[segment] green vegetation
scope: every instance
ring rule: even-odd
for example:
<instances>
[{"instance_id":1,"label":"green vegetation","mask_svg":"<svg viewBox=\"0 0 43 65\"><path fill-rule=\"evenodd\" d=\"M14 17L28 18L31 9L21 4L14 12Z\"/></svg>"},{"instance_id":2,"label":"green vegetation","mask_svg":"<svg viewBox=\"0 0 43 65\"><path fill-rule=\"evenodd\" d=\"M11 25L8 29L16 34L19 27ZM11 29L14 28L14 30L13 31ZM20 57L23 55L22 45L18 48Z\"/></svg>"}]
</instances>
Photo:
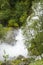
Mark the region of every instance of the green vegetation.
<instances>
[{"instance_id":1,"label":"green vegetation","mask_svg":"<svg viewBox=\"0 0 43 65\"><path fill-rule=\"evenodd\" d=\"M38 56L39 55L41 56L42 53L43 53L43 50L42 50L43 49L43 44L42 43L43 43L43 14L40 14L40 12L39 12L39 15L37 13L39 19L33 20L33 21L32 20L30 22L34 22L30 25L30 30L33 30L33 34L30 32L31 33L31 37L33 38L31 39L30 43L31 43L31 47L30 47L30 50L32 55L35 55ZM40 5L43 10L43 7L42 7L43 5ZM35 17L36 15L32 17ZM41 10L42 11L41 9L39 11ZM37 9L37 8L36 9Z\"/></svg>"},{"instance_id":2,"label":"green vegetation","mask_svg":"<svg viewBox=\"0 0 43 65\"><path fill-rule=\"evenodd\" d=\"M0 62L0 65L2 64L1 60Z\"/></svg>"},{"instance_id":3,"label":"green vegetation","mask_svg":"<svg viewBox=\"0 0 43 65\"><path fill-rule=\"evenodd\" d=\"M29 62L28 58L25 58L21 59L17 59L5 62L0 62L0 65L7 65L5 64L10 65L26 65L24 64L28 65L29 63Z\"/></svg>"},{"instance_id":4,"label":"green vegetation","mask_svg":"<svg viewBox=\"0 0 43 65\"><path fill-rule=\"evenodd\" d=\"M31 65L43 65L43 60L39 60L37 61L36 61L32 63L28 64Z\"/></svg>"},{"instance_id":5,"label":"green vegetation","mask_svg":"<svg viewBox=\"0 0 43 65\"><path fill-rule=\"evenodd\" d=\"M34 0L30 1L30 0L0 0L0 23L3 26L3 29L5 27L6 29L7 27L9 28L9 27L14 27L15 28L15 27L20 27L23 26L26 23L26 20L29 14L30 15L32 11L31 10L33 9L31 7L32 6L32 2ZM3 37L4 34L3 34L3 32L6 32L3 30L3 32L2 31L0 33L3 36L0 36L1 39ZM2 32L2 34L1 33ZM1 29L2 30L2 29Z\"/></svg>"},{"instance_id":6,"label":"green vegetation","mask_svg":"<svg viewBox=\"0 0 43 65\"><path fill-rule=\"evenodd\" d=\"M21 60L15 60L14 62L14 60L10 63L13 65L19 65L21 62Z\"/></svg>"},{"instance_id":7,"label":"green vegetation","mask_svg":"<svg viewBox=\"0 0 43 65\"><path fill-rule=\"evenodd\" d=\"M10 61L9 62L8 60L7 65L25 65L25 64L28 65L43 65L43 60L39 60L29 63L28 61L20 60L21 59L17 60L18 59ZM5 63L1 62L0 61L0 65L5 65ZM28 64L26 64L26 63L27 63Z\"/></svg>"},{"instance_id":8,"label":"green vegetation","mask_svg":"<svg viewBox=\"0 0 43 65\"><path fill-rule=\"evenodd\" d=\"M10 27L3 27L1 23L0 26L0 41L2 39L3 40L4 39L7 32L7 31L13 29Z\"/></svg>"},{"instance_id":9,"label":"green vegetation","mask_svg":"<svg viewBox=\"0 0 43 65\"><path fill-rule=\"evenodd\" d=\"M25 39L25 43L27 46L28 51L30 52L30 56L36 56L33 58L37 58L37 56L41 56L39 57L43 58L42 56L43 52L43 6L42 2L38 3L40 2L35 2L35 4L34 2L32 7L33 9L33 13L29 16L27 20L27 24L23 30L25 34L24 33ZM42 13L41 14L41 12L42 12Z\"/></svg>"}]
</instances>

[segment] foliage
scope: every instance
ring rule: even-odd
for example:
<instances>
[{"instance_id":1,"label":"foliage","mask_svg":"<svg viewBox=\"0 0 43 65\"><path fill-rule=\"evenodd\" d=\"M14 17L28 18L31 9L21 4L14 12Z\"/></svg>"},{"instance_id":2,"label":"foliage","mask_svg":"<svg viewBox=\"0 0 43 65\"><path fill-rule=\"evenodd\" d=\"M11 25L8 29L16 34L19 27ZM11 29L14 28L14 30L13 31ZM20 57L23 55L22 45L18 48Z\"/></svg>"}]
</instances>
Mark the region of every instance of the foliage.
<instances>
[{"instance_id":1,"label":"foliage","mask_svg":"<svg viewBox=\"0 0 43 65\"><path fill-rule=\"evenodd\" d=\"M25 27L25 29L23 29L25 34L24 33L25 39L25 43L27 46L28 51L29 51L31 56L39 56L40 55L42 57L41 55L43 54L43 9L42 11L43 7L42 8L43 4L41 3L33 3L32 10L33 8L33 12L27 19L27 23ZM42 12L42 13L41 14L41 12Z\"/></svg>"},{"instance_id":2,"label":"foliage","mask_svg":"<svg viewBox=\"0 0 43 65\"><path fill-rule=\"evenodd\" d=\"M28 64L31 65L43 65L43 60L39 60L37 61L36 61L32 63Z\"/></svg>"},{"instance_id":3,"label":"foliage","mask_svg":"<svg viewBox=\"0 0 43 65\"><path fill-rule=\"evenodd\" d=\"M2 39L2 41L5 37L7 32L13 28L9 27L3 27L2 23L1 25L0 23L0 39Z\"/></svg>"},{"instance_id":4,"label":"foliage","mask_svg":"<svg viewBox=\"0 0 43 65\"><path fill-rule=\"evenodd\" d=\"M0 24L2 24L3 28L6 27L20 27L24 25L26 21L28 14L30 14L31 7L32 5L32 1L28 0L0 0ZM0 34L3 36L0 36L0 38L4 36L3 35L4 30L2 31L1 30ZM0 29L2 30L2 28ZM2 32L2 34L1 33Z\"/></svg>"},{"instance_id":5,"label":"foliage","mask_svg":"<svg viewBox=\"0 0 43 65\"><path fill-rule=\"evenodd\" d=\"M1 60L0 62L0 65L2 64Z\"/></svg>"},{"instance_id":6,"label":"foliage","mask_svg":"<svg viewBox=\"0 0 43 65\"><path fill-rule=\"evenodd\" d=\"M28 0L25 0L25 1L19 1L20 0L14 1L14 0L12 1L12 0L0 0L0 21L3 25L5 24L5 25L8 25L10 19L12 19L12 18L18 21L16 23L18 23L19 26L21 26L23 23L25 21L24 18L26 19L27 17L22 17L23 20L19 20L21 16L23 15L27 16L28 14L27 13L30 13L28 12L32 5L31 4L33 3L29 0L29 1ZM24 12L27 12L26 14ZM22 22L19 22L22 21ZM3 23L4 22L4 24ZM6 23L6 22L8 22ZM31 6L30 6L31 5ZM30 7L29 6L30 6ZM20 24L21 23L21 24Z\"/></svg>"},{"instance_id":7,"label":"foliage","mask_svg":"<svg viewBox=\"0 0 43 65\"><path fill-rule=\"evenodd\" d=\"M24 59L20 59L12 60L11 64L14 65L28 65L30 63L28 58L22 58Z\"/></svg>"},{"instance_id":8,"label":"foliage","mask_svg":"<svg viewBox=\"0 0 43 65\"><path fill-rule=\"evenodd\" d=\"M10 19L8 23L9 28L10 26L13 27L18 27L18 25L15 19Z\"/></svg>"},{"instance_id":9,"label":"foliage","mask_svg":"<svg viewBox=\"0 0 43 65\"><path fill-rule=\"evenodd\" d=\"M10 16L10 10L8 8L7 10L3 11L5 10L0 10L0 21L2 24L4 20L8 20ZM2 23L1 21L2 19Z\"/></svg>"},{"instance_id":10,"label":"foliage","mask_svg":"<svg viewBox=\"0 0 43 65\"><path fill-rule=\"evenodd\" d=\"M31 43L31 46L30 49L32 53L32 55L36 55L37 56L37 55L41 55L43 53L43 50L42 49L43 49L43 19L42 18L43 18L43 15L42 14L37 14L39 18L39 20L34 20L30 28L30 30L33 30L35 32L31 33L32 31L30 32L31 33L31 37L32 37L31 41L30 42ZM43 12L43 11L41 10ZM40 11L40 10L39 10ZM38 12L37 13L38 13ZM40 13L40 12L39 12Z\"/></svg>"},{"instance_id":11,"label":"foliage","mask_svg":"<svg viewBox=\"0 0 43 65\"><path fill-rule=\"evenodd\" d=\"M0 38L4 37L5 31L1 23L0 25Z\"/></svg>"},{"instance_id":12,"label":"foliage","mask_svg":"<svg viewBox=\"0 0 43 65\"><path fill-rule=\"evenodd\" d=\"M17 65L22 61L20 60L15 60L14 62L14 60L10 63L13 65Z\"/></svg>"},{"instance_id":13,"label":"foliage","mask_svg":"<svg viewBox=\"0 0 43 65\"><path fill-rule=\"evenodd\" d=\"M8 65L21 65L21 63L25 62L21 60L16 60L18 59L10 61L8 62L12 63ZM32 62L25 65L43 65L43 60L39 60ZM2 65L2 62L0 62L0 65ZM22 65L24 65L23 63ZM27 62L27 61L26 60L26 62ZM3 63L3 65L4 65L4 64Z\"/></svg>"}]
</instances>

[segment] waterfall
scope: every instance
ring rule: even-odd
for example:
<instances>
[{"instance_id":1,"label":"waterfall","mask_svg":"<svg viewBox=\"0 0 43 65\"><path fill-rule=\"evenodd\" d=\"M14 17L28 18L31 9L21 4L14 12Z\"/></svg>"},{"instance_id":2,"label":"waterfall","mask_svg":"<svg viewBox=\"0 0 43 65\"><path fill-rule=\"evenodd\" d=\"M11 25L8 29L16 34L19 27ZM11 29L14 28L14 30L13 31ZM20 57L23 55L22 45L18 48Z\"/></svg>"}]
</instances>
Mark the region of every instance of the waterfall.
<instances>
[{"instance_id":1,"label":"waterfall","mask_svg":"<svg viewBox=\"0 0 43 65\"><path fill-rule=\"evenodd\" d=\"M27 57L28 52L25 45L24 44L22 32L21 28L20 30L19 28L17 36L15 37L17 41L15 45L15 43L14 41L14 45L12 45L2 42L4 43L0 44L0 60L4 60L3 56L4 52L4 50L7 52L5 53L9 55L9 59L15 57L16 55L16 57L20 55L25 56L23 57ZM13 35L15 34L14 32ZM10 31L10 33L11 33L11 32ZM9 38L9 40L10 40L10 39Z\"/></svg>"}]
</instances>

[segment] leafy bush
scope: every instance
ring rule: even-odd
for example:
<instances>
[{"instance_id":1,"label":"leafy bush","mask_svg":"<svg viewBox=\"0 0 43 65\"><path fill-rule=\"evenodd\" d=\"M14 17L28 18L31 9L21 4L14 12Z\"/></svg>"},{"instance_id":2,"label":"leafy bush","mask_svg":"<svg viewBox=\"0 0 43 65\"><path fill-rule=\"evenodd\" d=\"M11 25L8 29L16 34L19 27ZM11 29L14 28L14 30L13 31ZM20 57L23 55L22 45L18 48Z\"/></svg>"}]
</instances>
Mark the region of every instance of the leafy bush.
<instances>
[{"instance_id":1,"label":"leafy bush","mask_svg":"<svg viewBox=\"0 0 43 65\"><path fill-rule=\"evenodd\" d=\"M43 65L43 60L39 60L38 61L28 64L30 65Z\"/></svg>"},{"instance_id":2,"label":"leafy bush","mask_svg":"<svg viewBox=\"0 0 43 65\"><path fill-rule=\"evenodd\" d=\"M8 20L10 16L10 10L8 9L6 10L4 10L0 11L0 20L2 20L5 21L3 20ZM1 22L2 21L0 21L0 22Z\"/></svg>"},{"instance_id":3,"label":"leafy bush","mask_svg":"<svg viewBox=\"0 0 43 65\"><path fill-rule=\"evenodd\" d=\"M10 19L8 22L8 26L13 27L18 27L18 24L15 19Z\"/></svg>"},{"instance_id":4,"label":"leafy bush","mask_svg":"<svg viewBox=\"0 0 43 65\"><path fill-rule=\"evenodd\" d=\"M8 30L12 30L11 29L10 27L3 27L2 23L1 25L0 23L0 39L4 39L6 34L8 31Z\"/></svg>"}]
</instances>

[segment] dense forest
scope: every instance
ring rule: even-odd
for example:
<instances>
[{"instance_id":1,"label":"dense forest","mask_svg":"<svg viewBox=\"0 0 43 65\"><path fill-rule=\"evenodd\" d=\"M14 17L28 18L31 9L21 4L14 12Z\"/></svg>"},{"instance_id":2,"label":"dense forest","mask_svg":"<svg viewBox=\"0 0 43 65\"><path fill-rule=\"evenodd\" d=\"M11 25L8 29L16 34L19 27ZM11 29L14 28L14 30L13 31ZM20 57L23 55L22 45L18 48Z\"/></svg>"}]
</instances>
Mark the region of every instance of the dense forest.
<instances>
[{"instance_id":1,"label":"dense forest","mask_svg":"<svg viewBox=\"0 0 43 65\"><path fill-rule=\"evenodd\" d=\"M16 27L20 27L26 23L26 19L32 12L32 7L31 9L32 3L32 1L28 0L16 0L18 1L14 0L0 0L0 28L3 28L1 29L0 30L0 39L3 35L4 33L4 29L6 31L7 28L11 27L15 28ZM3 29L3 33L2 31Z\"/></svg>"},{"instance_id":2,"label":"dense forest","mask_svg":"<svg viewBox=\"0 0 43 65\"><path fill-rule=\"evenodd\" d=\"M25 43L24 41L24 45L25 44L28 51L28 56L30 56L26 58L22 56L17 57L14 61L14 59L12 60L8 60L8 54L7 56L5 50L4 52L4 56L3 54L4 62L0 61L0 65L43 65L43 0L0 0L0 40L5 40L6 38L6 36L7 32L13 29L22 29L24 38ZM38 61L37 59L38 57Z\"/></svg>"}]
</instances>

